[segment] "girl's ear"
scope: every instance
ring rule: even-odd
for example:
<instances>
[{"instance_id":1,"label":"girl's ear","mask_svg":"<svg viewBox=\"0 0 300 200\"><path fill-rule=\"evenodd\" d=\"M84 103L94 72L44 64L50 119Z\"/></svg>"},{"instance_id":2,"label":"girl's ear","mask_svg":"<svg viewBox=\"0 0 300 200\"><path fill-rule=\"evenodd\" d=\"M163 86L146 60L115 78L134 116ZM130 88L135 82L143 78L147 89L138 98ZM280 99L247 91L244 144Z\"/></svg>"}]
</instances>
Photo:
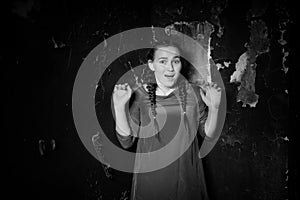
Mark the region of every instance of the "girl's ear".
<instances>
[{"instance_id":1,"label":"girl's ear","mask_svg":"<svg viewBox=\"0 0 300 200\"><path fill-rule=\"evenodd\" d=\"M155 71L153 64L153 61L149 60L148 61L148 65L151 71Z\"/></svg>"}]
</instances>

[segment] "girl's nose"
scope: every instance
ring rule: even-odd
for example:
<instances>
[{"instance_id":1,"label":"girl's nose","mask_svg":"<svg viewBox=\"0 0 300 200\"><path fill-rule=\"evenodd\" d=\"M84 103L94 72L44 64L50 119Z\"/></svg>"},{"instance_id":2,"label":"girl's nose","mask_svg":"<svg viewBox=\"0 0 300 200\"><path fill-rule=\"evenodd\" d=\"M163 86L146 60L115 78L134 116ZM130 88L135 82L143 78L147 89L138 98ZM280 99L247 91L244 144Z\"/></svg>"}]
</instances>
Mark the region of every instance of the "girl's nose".
<instances>
[{"instance_id":1,"label":"girl's nose","mask_svg":"<svg viewBox=\"0 0 300 200\"><path fill-rule=\"evenodd\" d=\"M167 66L167 70L170 71L174 71L174 67L172 62L170 62Z\"/></svg>"}]
</instances>

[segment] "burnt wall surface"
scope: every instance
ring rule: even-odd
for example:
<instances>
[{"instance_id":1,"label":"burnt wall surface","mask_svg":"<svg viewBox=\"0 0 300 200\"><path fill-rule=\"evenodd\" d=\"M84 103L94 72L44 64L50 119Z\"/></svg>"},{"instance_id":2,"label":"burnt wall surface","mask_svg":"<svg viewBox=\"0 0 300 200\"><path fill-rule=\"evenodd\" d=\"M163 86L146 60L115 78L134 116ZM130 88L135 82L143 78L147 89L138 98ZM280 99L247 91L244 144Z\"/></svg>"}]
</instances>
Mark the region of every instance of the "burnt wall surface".
<instances>
[{"instance_id":1,"label":"burnt wall surface","mask_svg":"<svg viewBox=\"0 0 300 200\"><path fill-rule=\"evenodd\" d=\"M211 199L250 199L274 200L279 199L299 199L299 194L295 188L299 175L296 166L296 131L292 131L292 127L296 127L298 118L296 111L297 106L295 96L297 80L296 63L291 61L295 55L296 31L295 5L285 0L266 1L254 0L243 1L235 0L222 1L218 0L186 1L90 1L61 1L21 0L12 2L5 10L3 19L8 23L2 43L3 51L0 58L3 71L5 100L4 106L5 124L4 139L6 159L4 163L8 168L4 173L7 177L6 186L9 199L23 198L38 199L128 199L130 194L131 175L105 167L86 150L77 133L72 117L72 89L77 72L84 59L92 49L112 35L134 28L155 26L164 27L173 24L189 24L206 22L211 25L210 40L211 56L224 81L227 99L227 111L225 124L221 136L213 150L203 159Z\"/></svg>"}]
</instances>

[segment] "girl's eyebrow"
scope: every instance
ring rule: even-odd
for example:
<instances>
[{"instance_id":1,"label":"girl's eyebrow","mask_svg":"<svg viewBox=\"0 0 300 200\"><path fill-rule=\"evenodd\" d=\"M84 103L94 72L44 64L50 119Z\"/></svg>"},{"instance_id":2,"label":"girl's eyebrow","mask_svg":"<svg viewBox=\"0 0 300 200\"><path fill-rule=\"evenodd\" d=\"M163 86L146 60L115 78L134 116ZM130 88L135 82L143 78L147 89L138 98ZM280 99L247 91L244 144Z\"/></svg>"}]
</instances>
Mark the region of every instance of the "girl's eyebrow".
<instances>
[{"instance_id":1,"label":"girl's eyebrow","mask_svg":"<svg viewBox=\"0 0 300 200\"><path fill-rule=\"evenodd\" d=\"M168 57L160 57L157 59L168 59Z\"/></svg>"},{"instance_id":2,"label":"girl's eyebrow","mask_svg":"<svg viewBox=\"0 0 300 200\"><path fill-rule=\"evenodd\" d=\"M160 57L157 59L168 59L168 57ZM171 59L177 58L180 58L180 56L175 56Z\"/></svg>"}]
</instances>

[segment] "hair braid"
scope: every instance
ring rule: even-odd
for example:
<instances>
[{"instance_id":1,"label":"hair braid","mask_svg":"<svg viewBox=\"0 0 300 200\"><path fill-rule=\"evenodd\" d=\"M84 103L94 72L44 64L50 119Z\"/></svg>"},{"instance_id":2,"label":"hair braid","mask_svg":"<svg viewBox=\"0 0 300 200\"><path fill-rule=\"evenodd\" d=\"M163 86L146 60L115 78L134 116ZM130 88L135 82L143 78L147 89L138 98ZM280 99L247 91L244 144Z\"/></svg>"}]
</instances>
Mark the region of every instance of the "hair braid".
<instances>
[{"instance_id":1,"label":"hair braid","mask_svg":"<svg viewBox=\"0 0 300 200\"><path fill-rule=\"evenodd\" d=\"M157 84L155 83L147 83L148 96L149 98L151 111L154 119L154 125L156 133L156 135L155 135L159 141L160 143L161 141L160 136L158 123L156 119L157 114L156 109L157 105L156 104L156 94Z\"/></svg>"},{"instance_id":2,"label":"hair braid","mask_svg":"<svg viewBox=\"0 0 300 200\"><path fill-rule=\"evenodd\" d=\"M184 124L187 130L188 135L190 140L192 139L192 134L190 134L190 128L188 123L187 112L186 114L187 97L187 84L184 80L179 83L179 93L180 101L183 112ZM194 157L192 153L191 157L191 161L193 165L193 163Z\"/></svg>"},{"instance_id":3,"label":"hair braid","mask_svg":"<svg viewBox=\"0 0 300 200\"><path fill-rule=\"evenodd\" d=\"M184 80L180 82L179 87L179 92L180 102L183 112L184 116L186 113L186 100L187 98L186 85Z\"/></svg>"},{"instance_id":4,"label":"hair braid","mask_svg":"<svg viewBox=\"0 0 300 200\"><path fill-rule=\"evenodd\" d=\"M147 83L147 86L146 87L148 91L149 100L151 105L151 110L154 118L156 118L156 115L157 113L155 108L157 107L156 102L156 92L157 84L155 83Z\"/></svg>"},{"instance_id":5,"label":"hair braid","mask_svg":"<svg viewBox=\"0 0 300 200\"><path fill-rule=\"evenodd\" d=\"M188 109L186 109L187 101L187 84L185 80L181 80L183 81L180 81L179 86L179 92L180 102L183 112L184 123L187 130L188 135L190 133L188 121L186 110Z\"/></svg>"}]
</instances>

